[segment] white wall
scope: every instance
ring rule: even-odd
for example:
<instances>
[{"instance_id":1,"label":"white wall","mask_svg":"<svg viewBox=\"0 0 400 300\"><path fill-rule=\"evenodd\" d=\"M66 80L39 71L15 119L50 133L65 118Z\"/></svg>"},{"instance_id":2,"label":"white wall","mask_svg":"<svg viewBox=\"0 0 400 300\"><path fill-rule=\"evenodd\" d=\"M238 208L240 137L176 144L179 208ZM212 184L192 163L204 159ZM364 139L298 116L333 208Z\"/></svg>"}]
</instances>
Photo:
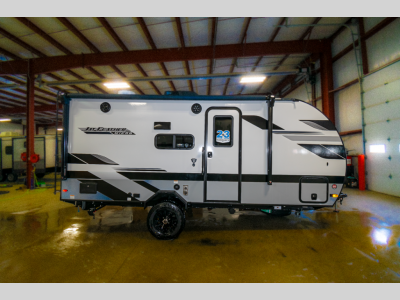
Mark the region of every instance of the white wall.
<instances>
[{"instance_id":1,"label":"white wall","mask_svg":"<svg viewBox=\"0 0 400 300\"><path fill-rule=\"evenodd\" d=\"M0 133L3 132L15 132L20 134L21 136L23 133L23 125L19 124L12 123L8 122L0 122Z\"/></svg>"},{"instance_id":2,"label":"white wall","mask_svg":"<svg viewBox=\"0 0 400 300\"><path fill-rule=\"evenodd\" d=\"M366 77L363 84L364 90L364 124L365 122L367 189L393 195L400 196L400 113L400 61ZM366 41L369 69L371 71L388 63L400 57L400 19L397 19ZM339 131L362 129L361 106L361 100L358 83L335 93L335 109L336 125ZM334 89L357 78L357 72L354 52L351 51L333 64L334 77ZM360 155L363 151L362 134L342 137L347 150L351 150L350 155ZM333 56L341 51L351 43L351 34L346 30L334 40L332 47ZM365 30L367 31L380 22L384 18L364 18ZM386 153L371 153L368 148L372 144L384 144L386 148Z\"/></svg>"}]
</instances>

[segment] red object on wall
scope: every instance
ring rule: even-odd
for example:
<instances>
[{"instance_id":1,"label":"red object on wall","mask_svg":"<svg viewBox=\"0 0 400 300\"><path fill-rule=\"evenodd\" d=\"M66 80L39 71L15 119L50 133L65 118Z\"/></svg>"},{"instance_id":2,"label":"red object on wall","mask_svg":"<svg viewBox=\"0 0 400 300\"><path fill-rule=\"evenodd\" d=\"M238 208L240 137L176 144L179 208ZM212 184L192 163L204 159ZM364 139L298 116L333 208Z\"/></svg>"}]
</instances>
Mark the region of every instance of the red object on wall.
<instances>
[{"instance_id":1,"label":"red object on wall","mask_svg":"<svg viewBox=\"0 0 400 300\"><path fill-rule=\"evenodd\" d=\"M24 162L28 161L27 160L27 156L26 152L23 152L21 155L21 160Z\"/></svg>"},{"instance_id":2,"label":"red object on wall","mask_svg":"<svg viewBox=\"0 0 400 300\"><path fill-rule=\"evenodd\" d=\"M359 190L365 190L366 186L365 177L365 156L363 155L358 155L358 177Z\"/></svg>"},{"instance_id":3,"label":"red object on wall","mask_svg":"<svg viewBox=\"0 0 400 300\"><path fill-rule=\"evenodd\" d=\"M348 155L347 156L346 160L347 158L347 166L352 166L352 157Z\"/></svg>"},{"instance_id":4,"label":"red object on wall","mask_svg":"<svg viewBox=\"0 0 400 300\"><path fill-rule=\"evenodd\" d=\"M32 154L30 158L30 160L32 163L36 163L40 160L40 156L37 154Z\"/></svg>"}]
</instances>

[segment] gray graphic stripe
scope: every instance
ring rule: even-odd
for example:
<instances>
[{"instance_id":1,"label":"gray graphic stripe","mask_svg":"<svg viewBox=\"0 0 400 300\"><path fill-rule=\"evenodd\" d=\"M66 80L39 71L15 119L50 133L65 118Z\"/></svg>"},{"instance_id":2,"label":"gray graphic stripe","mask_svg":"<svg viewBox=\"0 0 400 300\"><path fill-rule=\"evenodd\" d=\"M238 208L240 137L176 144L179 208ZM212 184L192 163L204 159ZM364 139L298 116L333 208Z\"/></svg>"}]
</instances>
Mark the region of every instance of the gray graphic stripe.
<instances>
[{"instance_id":1,"label":"gray graphic stripe","mask_svg":"<svg viewBox=\"0 0 400 300\"><path fill-rule=\"evenodd\" d=\"M285 137L292 141L297 141L306 142L310 141L315 142L323 142L327 141L332 142L341 142L341 141L340 137L336 136L289 136L285 135Z\"/></svg>"}]
</instances>

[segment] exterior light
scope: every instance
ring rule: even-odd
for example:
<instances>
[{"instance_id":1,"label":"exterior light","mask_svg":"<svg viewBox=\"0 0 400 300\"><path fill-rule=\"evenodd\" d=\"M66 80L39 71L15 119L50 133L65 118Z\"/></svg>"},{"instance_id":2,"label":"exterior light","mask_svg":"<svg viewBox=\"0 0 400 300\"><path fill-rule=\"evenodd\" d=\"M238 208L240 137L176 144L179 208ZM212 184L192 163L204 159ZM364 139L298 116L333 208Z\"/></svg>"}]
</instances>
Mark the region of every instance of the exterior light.
<instances>
[{"instance_id":1,"label":"exterior light","mask_svg":"<svg viewBox=\"0 0 400 300\"><path fill-rule=\"evenodd\" d=\"M370 152L373 153L385 153L385 145L370 145Z\"/></svg>"},{"instance_id":2,"label":"exterior light","mask_svg":"<svg viewBox=\"0 0 400 300\"><path fill-rule=\"evenodd\" d=\"M129 88L131 87L127 84L129 83L123 82L107 82L109 83L104 83L105 86L110 89L120 89Z\"/></svg>"},{"instance_id":3,"label":"exterior light","mask_svg":"<svg viewBox=\"0 0 400 300\"><path fill-rule=\"evenodd\" d=\"M0 122L6 122L11 121L11 119L0 119Z\"/></svg>"},{"instance_id":4,"label":"exterior light","mask_svg":"<svg viewBox=\"0 0 400 300\"><path fill-rule=\"evenodd\" d=\"M241 78L240 83L261 83L261 82L265 81L266 77L267 76L246 76Z\"/></svg>"}]
</instances>

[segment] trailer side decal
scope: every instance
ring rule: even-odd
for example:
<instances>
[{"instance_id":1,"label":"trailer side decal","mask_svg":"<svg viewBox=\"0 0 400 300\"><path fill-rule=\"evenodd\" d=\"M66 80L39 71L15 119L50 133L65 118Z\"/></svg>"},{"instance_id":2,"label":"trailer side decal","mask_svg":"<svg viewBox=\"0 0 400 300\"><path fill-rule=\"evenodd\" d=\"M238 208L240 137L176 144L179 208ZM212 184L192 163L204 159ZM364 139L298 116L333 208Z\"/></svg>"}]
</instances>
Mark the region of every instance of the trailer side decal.
<instances>
[{"instance_id":1,"label":"trailer side decal","mask_svg":"<svg viewBox=\"0 0 400 300\"><path fill-rule=\"evenodd\" d=\"M76 156L78 158L88 164L96 164L117 165L119 164L101 155L97 154L79 154L73 153L72 155Z\"/></svg>"},{"instance_id":2,"label":"trailer side decal","mask_svg":"<svg viewBox=\"0 0 400 300\"><path fill-rule=\"evenodd\" d=\"M82 131L87 134L103 134L122 135L136 135L128 129L126 128L115 128L95 127L87 127L85 128L78 128Z\"/></svg>"},{"instance_id":3,"label":"trailer side decal","mask_svg":"<svg viewBox=\"0 0 400 300\"><path fill-rule=\"evenodd\" d=\"M258 127L263 130L268 130L268 121L265 119L259 116L251 115L242 115L242 118L257 127ZM273 124L273 129L276 130L285 130L275 124Z\"/></svg>"},{"instance_id":4,"label":"trailer side decal","mask_svg":"<svg viewBox=\"0 0 400 300\"><path fill-rule=\"evenodd\" d=\"M76 157L69 153L68 154L68 163L71 164L87 164L87 163L80 159Z\"/></svg>"},{"instance_id":5,"label":"trailer side decal","mask_svg":"<svg viewBox=\"0 0 400 300\"><path fill-rule=\"evenodd\" d=\"M313 141L314 142L341 142L341 140L339 136L327 136L323 135L311 136L302 136L298 135L292 136L286 136L285 134L284 138L285 137L292 141L309 142Z\"/></svg>"},{"instance_id":6,"label":"trailer side decal","mask_svg":"<svg viewBox=\"0 0 400 300\"><path fill-rule=\"evenodd\" d=\"M159 191L159 189L152 185L144 181L133 181L136 183L151 191L155 193Z\"/></svg>"},{"instance_id":7,"label":"trailer side decal","mask_svg":"<svg viewBox=\"0 0 400 300\"><path fill-rule=\"evenodd\" d=\"M299 120L302 122L316 129L325 131L327 130L332 131L336 131L336 129L333 123L329 120Z\"/></svg>"},{"instance_id":8,"label":"trailer side decal","mask_svg":"<svg viewBox=\"0 0 400 300\"><path fill-rule=\"evenodd\" d=\"M91 173L87 171L67 171L67 176L68 178L72 178L91 179L100 179L100 178Z\"/></svg>"},{"instance_id":9,"label":"trailer side decal","mask_svg":"<svg viewBox=\"0 0 400 300\"><path fill-rule=\"evenodd\" d=\"M300 144L298 145L317 155L320 157L328 159L345 159L345 157L341 156L345 151L343 146L339 145L325 145L305 144Z\"/></svg>"}]
</instances>

